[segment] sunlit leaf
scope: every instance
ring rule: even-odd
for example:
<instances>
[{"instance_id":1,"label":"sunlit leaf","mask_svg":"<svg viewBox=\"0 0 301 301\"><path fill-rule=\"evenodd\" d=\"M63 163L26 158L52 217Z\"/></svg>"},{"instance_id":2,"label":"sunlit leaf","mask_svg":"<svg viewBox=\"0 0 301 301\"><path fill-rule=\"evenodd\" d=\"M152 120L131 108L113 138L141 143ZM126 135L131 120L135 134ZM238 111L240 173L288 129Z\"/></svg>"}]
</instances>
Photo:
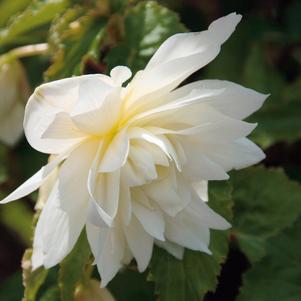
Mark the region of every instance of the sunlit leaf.
<instances>
[{"instance_id":1,"label":"sunlit leaf","mask_svg":"<svg viewBox=\"0 0 301 301\"><path fill-rule=\"evenodd\" d=\"M143 69L150 58L162 43L164 41L173 34L186 31L184 25L181 23L177 14L153 1L143 1L137 5L128 9L124 19L124 35L119 43L113 47L106 59L109 70L118 65L125 65L131 68L135 72L140 69Z\"/></svg>"},{"instance_id":2,"label":"sunlit leaf","mask_svg":"<svg viewBox=\"0 0 301 301\"><path fill-rule=\"evenodd\" d=\"M16 13L19 12L25 8L31 1L32 0L13 0L15 1L7 0L2 0L0 3L0 27L3 27L8 20Z\"/></svg>"},{"instance_id":3,"label":"sunlit leaf","mask_svg":"<svg viewBox=\"0 0 301 301\"><path fill-rule=\"evenodd\" d=\"M49 42L53 56L53 63L46 72L46 79L57 79L80 74L83 72L84 64L88 58L97 60L100 50L100 43L101 39L105 33L106 18L94 14L93 10L88 11L84 8L78 6L68 10L59 18L55 21L51 28Z\"/></svg>"},{"instance_id":4,"label":"sunlit leaf","mask_svg":"<svg viewBox=\"0 0 301 301\"><path fill-rule=\"evenodd\" d=\"M52 0L44 1L40 0L33 2L22 12L11 20L7 27L2 29L0 32L0 46L10 43L15 42L15 39L27 33L32 30L36 29L46 24L49 24L56 15L66 9L66 8L70 0Z\"/></svg>"}]
</instances>

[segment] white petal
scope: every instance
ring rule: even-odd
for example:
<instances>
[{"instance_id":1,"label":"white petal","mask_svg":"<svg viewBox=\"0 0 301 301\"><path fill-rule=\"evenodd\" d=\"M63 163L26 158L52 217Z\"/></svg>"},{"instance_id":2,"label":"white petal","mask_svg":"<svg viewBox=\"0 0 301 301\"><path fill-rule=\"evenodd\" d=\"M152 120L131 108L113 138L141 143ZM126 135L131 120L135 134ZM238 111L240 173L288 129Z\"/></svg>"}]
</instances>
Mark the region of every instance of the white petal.
<instances>
[{"instance_id":1,"label":"white petal","mask_svg":"<svg viewBox=\"0 0 301 301\"><path fill-rule=\"evenodd\" d=\"M98 205L103 209L112 221L114 219L117 213L119 203L120 187L120 169L111 173L101 173L97 176L94 187L94 192L93 196Z\"/></svg>"},{"instance_id":2,"label":"white petal","mask_svg":"<svg viewBox=\"0 0 301 301\"><path fill-rule=\"evenodd\" d=\"M156 52L148 63L147 68L153 67L160 64L182 57L188 56L199 51L205 51L205 49L201 49L207 46L205 43L210 43L220 45L226 41L230 36L241 19L241 15L237 15L236 13L232 13L216 20L210 24L208 30L197 33L183 33L177 34L167 39L160 47ZM212 41L204 40L204 39L208 34Z\"/></svg>"},{"instance_id":3,"label":"white petal","mask_svg":"<svg viewBox=\"0 0 301 301\"><path fill-rule=\"evenodd\" d=\"M75 77L44 84L38 87L31 96L26 106L24 121L24 129L26 137L31 146L39 151L52 154L61 153L79 141L76 139L71 139L67 140L61 139L43 139L42 136L46 130L53 121L57 113L62 112L69 112L77 101L78 97L78 88L81 77Z\"/></svg>"},{"instance_id":4,"label":"white petal","mask_svg":"<svg viewBox=\"0 0 301 301\"><path fill-rule=\"evenodd\" d=\"M194 72L207 64L216 57L220 50L221 44L231 35L242 16L233 13L217 20L210 25L207 31L196 33L183 33L174 35L165 41L160 47L149 62L144 71L136 75L131 84L130 97L132 103L143 96L154 92L162 94L172 90L187 77Z\"/></svg>"},{"instance_id":5,"label":"white petal","mask_svg":"<svg viewBox=\"0 0 301 301\"><path fill-rule=\"evenodd\" d=\"M208 29L212 34L217 41L222 44L223 43L229 38L235 29L235 28L240 21L242 17L241 15L235 13L231 13L214 21L209 25Z\"/></svg>"},{"instance_id":6,"label":"white petal","mask_svg":"<svg viewBox=\"0 0 301 301\"><path fill-rule=\"evenodd\" d=\"M147 196L143 189L145 188L143 187L135 187L131 189L131 195L132 199L139 203L145 207L150 209L152 210L156 209L155 208L150 200Z\"/></svg>"},{"instance_id":7,"label":"white petal","mask_svg":"<svg viewBox=\"0 0 301 301\"><path fill-rule=\"evenodd\" d=\"M203 152L210 160L214 162L220 166L226 171L233 169L241 169L255 164L259 162L265 158L265 155L261 149L247 138L242 138L232 142L212 141L206 143L201 146Z\"/></svg>"},{"instance_id":8,"label":"white petal","mask_svg":"<svg viewBox=\"0 0 301 301\"><path fill-rule=\"evenodd\" d=\"M122 177L121 183L119 201L119 208L118 208L122 222L124 225L128 225L131 219L132 215L132 206L131 193L130 189L126 183L125 179Z\"/></svg>"},{"instance_id":9,"label":"white petal","mask_svg":"<svg viewBox=\"0 0 301 301\"><path fill-rule=\"evenodd\" d=\"M183 168L183 172L184 176L194 182L202 180L224 180L229 178L223 167L218 164L211 159L207 156L203 154L205 152L196 144L189 144L184 142L182 143L187 159L187 160Z\"/></svg>"},{"instance_id":10,"label":"white petal","mask_svg":"<svg viewBox=\"0 0 301 301\"><path fill-rule=\"evenodd\" d=\"M130 264L131 260L132 262L133 256L128 246L126 246L125 249L124 257L123 258L122 263L127 265Z\"/></svg>"},{"instance_id":11,"label":"white petal","mask_svg":"<svg viewBox=\"0 0 301 301\"><path fill-rule=\"evenodd\" d=\"M124 66L117 66L111 70L110 75L114 83L118 86L120 86L132 76L132 72L131 71L128 67Z\"/></svg>"},{"instance_id":12,"label":"white petal","mask_svg":"<svg viewBox=\"0 0 301 301\"><path fill-rule=\"evenodd\" d=\"M157 135L167 134L188 135L200 134L202 141L205 136L206 139L211 138L215 140L218 136L218 139L237 139L248 135L254 129L256 125L239 120L231 118L221 113L214 108L207 104L202 102L198 103L189 104L189 102L183 102L179 101L155 109L144 113L139 116L136 116L135 124Z\"/></svg>"},{"instance_id":13,"label":"white petal","mask_svg":"<svg viewBox=\"0 0 301 301\"><path fill-rule=\"evenodd\" d=\"M35 174L21 185L13 192L0 202L2 204L4 204L21 198L31 193L40 187L42 184L56 167L66 158L67 154L65 153L59 156L58 156L53 160L43 167Z\"/></svg>"},{"instance_id":14,"label":"white petal","mask_svg":"<svg viewBox=\"0 0 301 301\"><path fill-rule=\"evenodd\" d=\"M185 169L183 171L186 177L194 181L201 180L201 179L210 180L225 180L229 179L229 176L221 166L217 164L212 160L205 156L198 154L197 158L190 158L192 159L187 161L190 163L185 165ZM187 156L192 155L196 153L194 153L188 153Z\"/></svg>"},{"instance_id":15,"label":"white petal","mask_svg":"<svg viewBox=\"0 0 301 301\"><path fill-rule=\"evenodd\" d=\"M102 219L104 223L110 226L111 226L113 222L113 218L102 208L95 196L95 189L97 185L98 176L99 176L98 170L100 153L102 152L103 145L103 141L102 140L99 144L97 152L89 172L88 179L88 190L90 197L89 211L93 210L94 212L95 210L94 216L89 215L89 220L91 217L91 221L95 226L96 222L97 215ZM105 187L103 190L106 191ZM103 195L102 198L103 200Z\"/></svg>"},{"instance_id":16,"label":"white petal","mask_svg":"<svg viewBox=\"0 0 301 301\"><path fill-rule=\"evenodd\" d=\"M93 255L95 260L100 255L105 243L105 241L107 237L108 231L110 231L110 229L105 227L99 227L87 222L86 225L86 229L87 237L89 244L91 248L91 251Z\"/></svg>"},{"instance_id":17,"label":"white petal","mask_svg":"<svg viewBox=\"0 0 301 301\"><path fill-rule=\"evenodd\" d=\"M168 252L175 257L180 260L182 260L184 255L184 248L181 246L177 244L173 243L169 241L160 241L156 240L155 243L158 246L164 249Z\"/></svg>"},{"instance_id":18,"label":"white petal","mask_svg":"<svg viewBox=\"0 0 301 301\"><path fill-rule=\"evenodd\" d=\"M115 170L114 172L104 173L98 173L99 157L103 147L103 142L100 142L98 149L89 173L88 180L88 189L90 197L91 204L90 205L92 210L94 210L98 213L100 217L107 225L111 226L117 213L119 201L120 180L120 169Z\"/></svg>"},{"instance_id":19,"label":"white petal","mask_svg":"<svg viewBox=\"0 0 301 301\"><path fill-rule=\"evenodd\" d=\"M69 211L74 209L74 206L83 206L80 204L87 204L84 206L88 206L89 195L87 181L88 183L88 174L96 154L99 142L96 140L88 140L82 144L71 153L62 165L59 171L59 192L60 202L63 209Z\"/></svg>"},{"instance_id":20,"label":"white petal","mask_svg":"<svg viewBox=\"0 0 301 301\"><path fill-rule=\"evenodd\" d=\"M165 240L164 235L164 220L162 215L159 210L153 209L151 209L142 205L139 201L135 201L135 199L133 199L133 212L140 222L145 230L146 231L152 236L157 239L163 241Z\"/></svg>"},{"instance_id":21,"label":"white petal","mask_svg":"<svg viewBox=\"0 0 301 301\"><path fill-rule=\"evenodd\" d=\"M74 77L43 84L36 89L30 98L26 106L24 121L24 128L27 139L32 147L42 152L53 154L57 154L62 152L76 144L80 138L66 139L50 139L42 138L42 136L47 129L54 120L57 113L65 112L69 114L83 113L84 112L93 109L94 101L84 101L95 90L89 86L87 92L83 91L86 83L97 83L104 87L110 87L111 91L114 87L109 82L111 81L110 77L103 75L84 75L82 76ZM101 100L101 95L106 93L104 88L98 98Z\"/></svg>"},{"instance_id":22,"label":"white petal","mask_svg":"<svg viewBox=\"0 0 301 301\"><path fill-rule=\"evenodd\" d=\"M141 175L145 180L145 182L153 180L157 178L157 172L151 154L150 154L145 150L143 148L136 145L131 145L130 151L129 153L129 157L134 166L135 169L141 171Z\"/></svg>"},{"instance_id":23,"label":"white petal","mask_svg":"<svg viewBox=\"0 0 301 301\"><path fill-rule=\"evenodd\" d=\"M70 113L72 117L99 109L103 104L105 100L109 93L111 93L114 89L114 87L103 80L103 75L97 75L89 76L82 76L79 82L78 93L78 100Z\"/></svg>"},{"instance_id":24,"label":"white petal","mask_svg":"<svg viewBox=\"0 0 301 301\"><path fill-rule=\"evenodd\" d=\"M125 164L129 151L129 140L128 136L127 129L124 129L114 137L112 141L110 143L102 159L101 160L98 171L101 172L112 172L118 169Z\"/></svg>"},{"instance_id":25,"label":"white petal","mask_svg":"<svg viewBox=\"0 0 301 301\"><path fill-rule=\"evenodd\" d=\"M180 175L176 176L176 184L174 180L175 175L171 173L173 172L170 170L171 174L165 178L161 180L154 181L149 184L144 186L143 189L149 198L157 202L157 203L168 215L174 216L184 208L186 207L191 200L191 189L187 182Z\"/></svg>"},{"instance_id":26,"label":"white petal","mask_svg":"<svg viewBox=\"0 0 301 301\"><path fill-rule=\"evenodd\" d=\"M209 244L210 234L208 227L201 226L192 219L187 215L181 213L181 215L173 218L171 217L165 217L166 224L166 228L165 235L167 239L175 243L192 250L197 250L202 251L206 253L211 254L210 250L208 248Z\"/></svg>"},{"instance_id":27,"label":"white petal","mask_svg":"<svg viewBox=\"0 0 301 301\"><path fill-rule=\"evenodd\" d=\"M147 267L151 258L153 247L153 239L143 228L135 216L133 216L131 222L128 226L124 227L124 231L128 245L136 260L138 265L139 272L143 272Z\"/></svg>"},{"instance_id":28,"label":"white petal","mask_svg":"<svg viewBox=\"0 0 301 301\"><path fill-rule=\"evenodd\" d=\"M146 182L145 178L144 178L141 170L138 170L134 168L134 164L133 163L129 158L122 168L122 175L126 182L129 187L140 186L146 183Z\"/></svg>"},{"instance_id":29,"label":"white petal","mask_svg":"<svg viewBox=\"0 0 301 301\"><path fill-rule=\"evenodd\" d=\"M37 239L34 239L34 243L31 260L32 269L33 271L39 268L40 267L42 267L44 262L45 256L44 252L42 251L40 242L37 241Z\"/></svg>"},{"instance_id":30,"label":"white petal","mask_svg":"<svg viewBox=\"0 0 301 301\"><path fill-rule=\"evenodd\" d=\"M205 202L208 202L208 181L198 181L200 182L196 182L192 183L192 186L201 200Z\"/></svg>"},{"instance_id":31,"label":"white petal","mask_svg":"<svg viewBox=\"0 0 301 301\"><path fill-rule=\"evenodd\" d=\"M60 165L58 165L49 175L45 181L42 184L39 189L38 196L37 200L35 204L35 210L41 210L44 206L49 197L50 194L58 178L58 174ZM54 157L56 156L52 155L48 157L48 162L50 162L56 158Z\"/></svg>"},{"instance_id":32,"label":"white petal","mask_svg":"<svg viewBox=\"0 0 301 301\"><path fill-rule=\"evenodd\" d=\"M141 139L153 144L157 146L167 155L169 159L173 159L177 166L178 170L181 170L181 165L182 165L175 150L173 146L168 139L163 135L155 135L149 131L146 130L141 128L134 127L129 129L128 134L130 139Z\"/></svg>"},{"instance_id":33,"label":"white petal","mask_svg":"<svg viewBox=\"0 0 301 301\"><path fill-rule=\"evenodd\" d=\"M41 137L44 139L68 139L83 138L87 136L87 135L78 128L74 123L71 118L69 114L65 112L60 112L56 114L54 119L50 124Z\"/></svg>"},{"instance_id":34,"label":"white petal","mask_svg":"<svg viewBox=\"0 0 301 301\"><path fill-rule=\"evenodd\" d=\"M58 187L58 181L54 187L39 218L35 231L33 248L37 250L38 254L43 252L43 264L46 268L50 268L58 263L71 251L77 240L86 221L86 214L87 208L86 204L79 204L74 202L72 208L70 205L68 212L60 208L59 192ZM36 256L32 259L39 261L40 256ZM39 262L33 262L33 266L38 266Z\"/></svg>"},{"instance_id":35,"label":"white petal","mask_svg":"<svg viewBox=\"0 0 301 301\"><path fill-rule=\"evenodd\" d=\"M166 155L165 154L157 145L149 143L149 142L141 140L138 140L137 143L139 146L148 151L148 152L152 157L153 162L157 165L165 166L169 166L169 161Z\"/></svg>"},{"instance_id":36,"label":"white petal","mask_svg":"<svg viewBox=\"0 0 301 301\"><path fill-rule=\"evenodd\" d=\"M97 227L106 227L107 225L102 218L97 209L95 209L95 205L93 200L90 200L89 203L88 214L87 218L88 222Z\"/></svg>"},{"instance_id":37,"label":"white petal","mask_svg":"<svg viewBox=\"0 0 301 301\"><path fill-rule=\"evenodd\" d=\"M101 184L101 180L96 181L93 185L90 179L89 181L90 205L92 207L91 210L95 210L106 225L112 226L115 217L117 213L119 200L119 182L110 180L103 184ZM118 182L117 191L112 190L113 185L111 184ZM97 192L94 191L98 188ZM115 174L113 177L116 178Z\"/></svg>"},{"instance_id":38,"label":"white petal","mask_svg":"<svg viewBox=\"0 0 301 301\"><path fill-rule=\"evenodd\" d=\"M224 114L234 118L244 119L260 108L268 95L262 94L234 83L228 81L216 80L201 80L183 86L173 91L166 97L161 100L167 103L175 103L181 100L187 102L194 102L196 101L208 104ZM199 99L197 99L197 95L199 95Z\"/></svg>"},{"instance_id":39,"label":"white petal","mask_svg":"<svg viewBox=\"0 0 301 301\"><path fill-rule=\"evenodd\" d=\"M181 218L181 214L183 214L185 220L187 218L193 221L197 224L201 226L204 226L208 228L220 230L225 230L230 228L231 226L223 217L216 213L202 200L196 195L194 195L191 202L188 205L184 210L183 213L181 212L178 217Z\"/></svg>"},{"instance_id":40,"label":"white petal","mask_svg":"<svg viewBox=\"0 0 301 301\"><path fill-rule=\"evenodd\" d=\"M92 225L88 223L86 228L88 240L95 259L96 264L101 277L101 286L105 287L108 283L116 274L122 266L121 262L123 258L125 249L124 238L122 231L118 228L99 228Z\"/></svg>"},{"instance_id":41,"label":"white petal","mask_svg":"<svg viewBox=\"0 0 301 301\"><path fill-rule=\"evenodd\" d=\"M163 94L155 97L147 97L143 98L143 101L137 102L134 107L129 109L135 112L134 119L141 119L147 116L174 109L179 108L193 104L200 103L203 99L207 99L215 95L218 95L223 92L223 89L207 89L204 87L201 89L189 89L190 84L186 86L176 89L168 93ZM186 89L183 87L189 87Z\"/></svg>"},{"instance_id":42,"label":"white petal","mask_svg":"<svg viewBox=\"0 0 301 301\"><path fill-rule=\"evenodd\" d=\"M164 149L166 149L169 155L173 160L179 172L180 171L182 170L182 163L180 159L178 154L174 146L168 138L164 135L156 135L158 141L159 139L160 143L160 144L164 145Z\"/></svg>"},{"instance_id":43,"label":"white petal","mask_svg":"<svg viewBox=\"0 0 301 301\"><path fill-rule=\"evenodd\" d=\"M98 106L90 111L79 114L72 117L72 121L75 123L78 128L87 133L94 135L103 135L110 131L117 121L119 117L120 113L120 108L122 101L120 97L120 89L116 88L116 89L110 91L104 96L104 98ZM98 94L98 98L103 96L99 95Z\"/></svg>"}]
</instances>

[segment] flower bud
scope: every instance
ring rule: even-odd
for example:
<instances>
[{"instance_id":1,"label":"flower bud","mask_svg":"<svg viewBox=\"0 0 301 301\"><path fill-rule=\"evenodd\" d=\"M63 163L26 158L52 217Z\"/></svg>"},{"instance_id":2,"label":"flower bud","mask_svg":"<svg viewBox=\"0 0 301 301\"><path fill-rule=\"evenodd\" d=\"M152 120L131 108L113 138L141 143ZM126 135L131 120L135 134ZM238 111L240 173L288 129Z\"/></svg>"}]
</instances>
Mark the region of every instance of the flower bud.
<instances>
[{"instance_id":1,"label":"flower bud","mask_svg":"<svg viewBox=\"0 0 301 301\"><path fill-rule=\"evenodd\" d=\"M28 98L30 90L25 71L21 63L17 60L1 61L0 57L0 141L10 146L15 145L22 135L23 131L23 124L24 110L27 98Z\"/></svg>"},{"instance_id":2,"label":"flower bud","mask_svg":"<svg viewBox=\"0 0 301 301\"><path fill-rule=\"evenodd\" d=\"M101 288L99 282L95 280L90 280L89 282L84 285L86 286L82 285L78 286L75 293L75 300L78 301L115 301L114 297L111 294L108 289L104 288Z\"/></svg>"}]
</instances>

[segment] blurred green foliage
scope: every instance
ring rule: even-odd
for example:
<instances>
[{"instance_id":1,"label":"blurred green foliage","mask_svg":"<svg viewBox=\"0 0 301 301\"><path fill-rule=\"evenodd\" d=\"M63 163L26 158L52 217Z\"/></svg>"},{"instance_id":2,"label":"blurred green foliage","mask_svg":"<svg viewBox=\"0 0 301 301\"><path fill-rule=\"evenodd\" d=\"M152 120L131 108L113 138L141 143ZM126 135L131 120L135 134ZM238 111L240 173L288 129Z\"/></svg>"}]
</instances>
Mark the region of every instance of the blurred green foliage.
<instances>
[{"instance_id":1,"label":"blurred green foliage","mask_svg":"<svg viewBox=\"0 0 301 301\"><path fill-rule=\"evenodd\" d=\"M190 0L139 1L129 0L32 0L0 0L0 55L17 47L29 44L48 42L50 49L47 55L22 59L32 90L45 80L52 80L85 73L107 73L117 64L127 65L135 72L143 67L162 42L168 37L178 32L204 30L213 19L233 11L243 14L244 18L231 38L226 42L217 58L202 70L193 75L192 79L216 78L230 80L270 95L262 109L249 119L259 124L251 138L267 150L268 156L264 166L232 172L230 183L213 183L210 187L210 204L218 212L232 220L232 202L233 206L233 228L229 233L213 232L211 241L212 257L187 250L183 261L179 261L160 249L155 250L150 270L142 275L136 273L135 264L124 270L108 285L118 301L155 300L159 294L162 301L226 300L252 301L287 300L298 301L301 295L300 240L301 191L300 184L291 180L280 167L291 170L293 164L294 179L301 179L300 143L301 127L301 0L286 1ZM25 291L24 301L40 301L72 300L76 286L83 283L90 275L86 269L90 262L90 254L83 236L73 251L59 266L48 271L41 269L31 273L28 264L30 251L26 252L23 260ZM36 171L47 160L46 156L36 152L23 140L13 148L0 144L0 196L2 197ZM16 241L21 250L31 245L33 207L36 194L20 202L0 207L0 224L11 240ZM243 283L235 283L236 294L229 295L222 287L227 285L227 281L221 273L221 265L226 259L230 245L230 250L240 250L251 267L243 275ZM12 268L6 271L0 267L0 300L10 301L19 300L24 293L21 284L21 273ZM279 154L281 144L297 149L298 157L287 160L287 154ZM17 252L1 239L0 244L0 266L7 254ZM277 165L278 169L268 169L267 165ZM216 294L205 294L217 288ZM91 270L93 278L98 276ZM16 262L20 259L16 253Z\"/></svg>"},{"instance_id":2,"label":"blurred green foliage","mask_svg":"<svg viewBox=\"0 0 301 301\"><path fill-rule=\"evenodd\" d=\"M301 288L300 284L301 274L300 263L301 259L300 244L301 219L299 219L295 225L290 227L275 237L272 238L267 241L267 256L264 257L263 260L255 264L244 276L244 285L237 300L240 301L260 301L271 300L280 301L284 300L295 301L299 301L301 294Z\"/></svg>"}]
</instances>

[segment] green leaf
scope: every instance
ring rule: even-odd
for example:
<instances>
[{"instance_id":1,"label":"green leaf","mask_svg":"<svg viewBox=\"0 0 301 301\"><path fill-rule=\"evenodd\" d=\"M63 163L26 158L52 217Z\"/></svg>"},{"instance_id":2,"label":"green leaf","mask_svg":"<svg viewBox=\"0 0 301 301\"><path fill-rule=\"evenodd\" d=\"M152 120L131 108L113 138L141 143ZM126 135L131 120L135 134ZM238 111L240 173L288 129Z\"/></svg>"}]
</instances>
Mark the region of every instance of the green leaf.
<instances>
[{"instance_id":1,"label":"green leaf","mask_svg":"<svg viewBox=\"0 0 301 301\"><path fill-rule=\"evenodd\" d=\"M88 59L97 60L100 52L100 43L105 33L106 18L97 15L93 13L93 10L89 11L79 6L77 6L68 10L59 18L54 22L50 30L49 42L53 56L53 63L45 74L47 79L56 79L78 75L83 73L84 64Z\"/></svg>"},{"instance_id":2,"label":"green leaf","mask_svg":"<svg viewBox=\"0 0 301 301\"><path fill-rule=\"evenodd\" d=\"M254 121L259 123L259 125L252 134L252 139L265 147L267 147L279 140L290 141L294 141L301 137L301 122L300 124L301 113L298 109L301 104L301 98L292 95L300 95L301 87L301 81L297 81L293 84L289 86L284 80L279 72L273 65L269 64L266 55L264 53L264 48L258 44L254 44L250 52L245 64L243 77L245 85L260 92L271 94L262 108L250 118L250 121Z\"/></svg>"},{"instance_id":3,"label":"green leaf","mask_svg":"<svg viewBox=\"0 0 301 301\"><path fill-rule=\"evenodd\" d=\"M146 281L147 276L146 275L147 272L143 273L138 273L137 270L131 269L129 267L120 271L112 280L108 285L108 288L116 298L116 300L121 301L142 301L140 300L147 301L151 301L155 300L154 291L154 283L152 282Z\"/></svg>"},{"instance_id":4,"label":"green leaf","mask_svg":"<svg viewBox=\"0 0 301 301\"><path fill-rule=\"evenodd\" d=\"M292 39L298 42L300 41L301 29L301 20L300 16L301 6L301 1L295 0L297 1L292 1L292 2L289 7L285 13L285 20L288 33Z\"/></svg>"},{"instance_id":5,"label":"green leaf","mask_svg":"<svg viewBox=\"0 0 301 301\"><path fill-rule=\"evenodd\" d=\"M2 145L0 143L0 184L4 183L5 182L7 178L7 174L6 161L6 148Z\"/></svg>"},{"instance_id":6,"label":"green leaf","mask_svg":"<svg viewBox=\"0 0 301 301\"><path fill-rule=\"evenodd\" d=\"M234 237L236 237L238 244L241 249L247 256L251 262L255 262L264 256L266 239L277 234L285 228L293 224L301 212L301 189L300 185L288 179L284 172L279 169L275 170L271 170L261 167L255 167L244 170L234 172L231 176L231 182L233 186L234 213L233 232Z\"/></svg>"},{"instance_id":7,"label":"green leaf","mask_svg":"<svg viewBox=\"0 0 301 301\"><path fill-rule=\"evenodd\" d=\"M275 29L267 21L257 17L248 16L248 18L244 18L238 25L235 31L222 47L221 51L217 57L205 67L205 78L209 78L225 80L230 80L242 84L244 83L243 75L245 62L250 54L250 50L255 41L261 41L267 31Z\"/></svg>"},{"instance_id":8,"label":"green leaf","mask_svg":"<svg viewBox=\"0 0 301 301\"><path fill-rule=\"evenodd\" d=\"M259 123L259 125L255 130L251 137L251 138L265 147L267 147L278 141L294 142L301 137L301 122L300 124L301 114L300 110L301 102L301 78L295 82L282 88L280 101L275 101L276 95L267 100L267 104L252 117L251 121L255 121ZM271 76L275 76L272 73Z\"/></svg>"},{"instance_id":9,"label":"green leaf","mask_svg":"<svg viewBox=\"0 0 301 301\"><path fill-rule=\"evenodd\" d=\"M29 245L31 241L32 229L32 221L33 213L25 203L21 202L15 202L11 203L4 206L1 206L0 210L1 222L11 229L15 231L26 245Z\"/></svg>"},{"instance_id":10,"label":"green leaf","mask_svg":"<svg viewBox=\"0 0 301 301\"><path fill-rule=\"evenodd\" d=\"M272 93L275 98L274 102L276 101L278 102L284 86L285 86L285 82L278 71L271 65L267 63L267 60L265 56L264 49L259 43L254 43L250 51L245 63L244 70L244 81L245 85L262 93ZM275 105L273 102L271 105Z\"/></svg>"},{"instance_id":11,"label":"green leaf","mask_svg":"<svg viewBox=\"0 0 301 301\"><path fill-rule=\"evenodd\" d=\"M21 300L23 295L22 276L21 272L19 272L11 276L0 285L0 300L7 301L12 301Z\"/></svg>"},{"instance_id":12,"label":"green leaf","mask_svg":"<svg viewBox=\"0 0 301 301\"><path fill-rule=\"evenodd\" d=\"M119 12L124 10L128 4L129 5L131 2L135 2L132 0L110 0L109 2L110 8L113 13Z\"/></svg>"},{"instance_id":13,"label":"green leaf","mask_svg":"<svg viewBox=\"0 0 301 301\"><path fill-rule=\"evenodd\" d=\"M45 280L47 275L47 270L41 267L33 271L32 270L31 261L32 251L31 249L27 249L24 254L22 259L23 277L23 284L25 288L24 292L24 296L22 300L23 301L35 301L38 292Z\"/></svg>"},{"instance_id":14,"label":"green leaf","mask_svg":"<svg viewBox=\"0 0 301 301\"><path fill-rule=\"evenodd\" d=\"M42 0L34 1L22 12L13 18L6 28L2 29L0 32L0 46L2 46L11 43L15 43L17 39L27 34L31 31L39 28L45 25L50 23L57 14L65 10L69 3L69 0L50 0L46 1Z\"/></svg>"},{"instance_id":15,"label":"green leaf","mask_svg":"<svg viewBox=\"0 0 301 301\"><path fill-rule=\"evenodd\" d=\"M0 27L3 27L10 18L16 13L24 9L31 1L32 0L13 0L15 1L7 0L2 0L0 4Z\"/></svg>"},{"instance_id":16,"label":"green leaf","mask_svg":"<svg viewBox=\"0 0 301 301\"><path fill-rule=\"evenodd\" d=\"M211 238L210 249L213 254L212 256L199 252L186 250L182 261L175 258L162 249L156 248L151 263L151 279L155 281L156 285L156 291L159 295L161 301L195 301L202 300L205 294L209 291L214 291L217 284L217 278L221 269L221 265L225 260L228 250L228 231L211 231ZM225 182L215 182L210 184L209 195L210 200L209 203L212 208L229 220L232 216L231 211L232 202L231 201L231 188L229 184Z\"/></svg>"},{"instance_id":17,"label":"green leaf","mask_svg":"<svg viewBox=\"0 0 301 301\"><path fill-rule=\"evenodd\" d=\"M267 255L246 272L243 278L243 286L237 301L265 301L269 300L278 301L299 301L301 294L301 251L301 242L300 238L301 228L301 218L297 222L289 228L267 241Z\"/></svg>"},{"instance_id":18,"label":"green leaf","mask_svg":"<svg viewBox=\"0 0 301 301\"><path fill-rule=\"evenodd\" d=\"M284 72L280 72L279 68L276 64L275 54L280 55L288 55L287 50L289 40L284 32L274 24L267 20L249 15L247 19L243 19L229 40L223 45L220 53L217 58L205 67L205 78L214 78L234 81L245 86L270 95L260 110L250 117L250 122L258 122L258 126L252 134L252 140L254 140L265 148L278 141L285 141L292 142L301 137L301 125L300 121L301 115L299 108L301 104L301 98L288 99L286 90L294 89L295 94L299 94L301 90L301 82L299 80L292 84L287 83ZM292 43L291 47L295 47Z\"/></svg>"},{"instance_id":19,"label":"green leaf","mask_svg":"<svg viewBox=\"0 0 301 301\"><path fill-rule=\"evenodd\" d=\"M125 65L131 68L134 73L139 70L144 68L146 64L157 49L168 37L176 33L183 32L186 30L183 24L182 25L177 14L153 1L144 1L128 9L124 18L124 35L121 42L114 46L108 55L105 60L109 70L118 65Z\"/></svg>"},{"instance_id":20,"label":"green leaf","mask_svg":"<svg viewBox=\"0 0 301 301\"><path fill-rule=\"evenodd\" d=\"M59 285L61 296L61 301L69 301L74 299L74 295L76 286L86 281L88 281L92 267L90 262L91 254L90 248L86 236L85 231L83 231L74 248L70 254L60 263L59 280Z\"/></svg>"},{"instance_id":21,"label":"green leaf","mask_svg":"<svg viewBox=\"0 0 301 301\"><path fill-rule=\"evenodd\" d=\"M60 296L60 291L58 287L56 286L52 286L52 287L46 290L46 291L39 300L40 301L61 301ZM69 300L71 301L73 299Z\"/></svg>"}]
</instances>

